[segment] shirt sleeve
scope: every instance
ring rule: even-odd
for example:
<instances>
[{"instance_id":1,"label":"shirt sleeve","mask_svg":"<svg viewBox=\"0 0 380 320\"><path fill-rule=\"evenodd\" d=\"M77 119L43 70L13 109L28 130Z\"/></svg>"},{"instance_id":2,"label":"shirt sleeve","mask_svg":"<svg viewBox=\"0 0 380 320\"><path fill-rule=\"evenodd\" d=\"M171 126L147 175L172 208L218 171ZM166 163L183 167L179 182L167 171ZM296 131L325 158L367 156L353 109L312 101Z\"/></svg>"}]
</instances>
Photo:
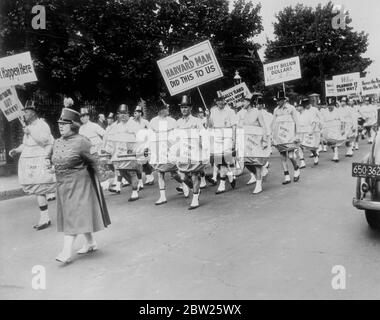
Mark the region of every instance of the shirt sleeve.
<instances>
[{"instance_id":1,"label":"shirt sleeve","mask_svg":"<svg viewBox=\"0 0 380 320\"><path fill-rule=\"evenodd\" d=\"M96 124L95 125L95 129L97 130L95 130L97 134L101 137L103 137L105 133L105 131L100 125Z\"/></svg>"}]
</instances>

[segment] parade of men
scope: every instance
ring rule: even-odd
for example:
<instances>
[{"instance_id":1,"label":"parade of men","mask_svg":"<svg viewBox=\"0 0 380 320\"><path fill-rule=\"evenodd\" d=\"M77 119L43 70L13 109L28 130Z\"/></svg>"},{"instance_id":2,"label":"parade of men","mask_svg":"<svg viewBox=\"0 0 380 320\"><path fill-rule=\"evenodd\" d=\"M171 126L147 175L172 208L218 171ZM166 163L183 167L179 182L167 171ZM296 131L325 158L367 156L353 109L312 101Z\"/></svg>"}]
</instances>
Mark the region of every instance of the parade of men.
<instances>
[{"instance_id":1,"label":"parade of men","mask_svg":"<svg viewBox=\"0 0 380 320\"><path fill-rule=\"evenodd\" d=\"M24 1L2 0L0 15L0 299L44 300L133 300L135 305L122 313L132 319L190 318L215 314L251 320L258 313L245 302L251 299L380 299L377 258L380 252L380 60L380 41L377 37L380 3L368 0L357 1L241 0L64 0ZM174 305L167 300L184 301Z\"/></svg>"}]
</instances>

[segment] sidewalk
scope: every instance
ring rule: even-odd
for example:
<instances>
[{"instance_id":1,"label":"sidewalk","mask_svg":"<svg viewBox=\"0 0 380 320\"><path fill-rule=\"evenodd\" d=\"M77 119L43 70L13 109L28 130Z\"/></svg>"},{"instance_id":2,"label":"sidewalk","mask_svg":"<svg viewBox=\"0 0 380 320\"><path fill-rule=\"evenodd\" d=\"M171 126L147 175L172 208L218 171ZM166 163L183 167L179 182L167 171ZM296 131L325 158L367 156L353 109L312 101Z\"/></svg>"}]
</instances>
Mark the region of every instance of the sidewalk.
<instances>
[{"instance_id":1,"label":"sidewalk","mask_svg":"<svg viewBox=\"0 0 380 320\"><path fill-rule=\"evenodd\" d=\"M5 177L0 177L0 201L18 197L23 196L25 195L18 181L18 176L16 175L11 175L13 176Z\"/></svg>"}]
</instances>

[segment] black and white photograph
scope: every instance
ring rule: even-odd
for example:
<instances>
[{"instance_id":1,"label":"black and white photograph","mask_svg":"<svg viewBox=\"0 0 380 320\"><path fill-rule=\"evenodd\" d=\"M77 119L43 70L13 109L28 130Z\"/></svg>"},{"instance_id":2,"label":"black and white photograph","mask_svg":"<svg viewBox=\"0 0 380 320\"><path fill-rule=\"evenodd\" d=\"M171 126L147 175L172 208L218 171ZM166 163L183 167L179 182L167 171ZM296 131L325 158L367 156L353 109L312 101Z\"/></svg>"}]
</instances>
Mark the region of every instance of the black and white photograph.
<instances>
[{"instance_id":1,"label":"black and white photograph","mask_svg":"<svg viewBox=\"0 0 380 320\"><path fill-rule=\"evenodd\" d=\"M224 315L248 319L248 308L238 301L264 300L380 300L380 112L380 2L372 0L0 0L0 300L117 300L140 301L131 312L132 319L181 319L202 315ZM184 302L178 307L171 306L176 301Z\"/></svg>"}]
</instances>

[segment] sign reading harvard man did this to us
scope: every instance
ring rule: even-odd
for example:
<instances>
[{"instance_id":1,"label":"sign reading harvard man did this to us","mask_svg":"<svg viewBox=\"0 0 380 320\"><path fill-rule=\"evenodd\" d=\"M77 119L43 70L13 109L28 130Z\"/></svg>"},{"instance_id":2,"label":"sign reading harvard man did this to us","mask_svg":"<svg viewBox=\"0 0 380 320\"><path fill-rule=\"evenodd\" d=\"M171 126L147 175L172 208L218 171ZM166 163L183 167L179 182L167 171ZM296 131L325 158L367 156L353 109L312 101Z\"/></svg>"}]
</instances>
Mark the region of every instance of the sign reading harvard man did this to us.
<instances>
[{"instance_id":1,"label":"sign reading harvard man did this to us","mask_svg":"<svg viewBox=\"0 0 380 320\"><path fill-rule=\"evenodd\" d=\"M250 95L250 92L246 84L244 82L224 91L222 91L222 95L224 98L226 103L233 103L234 105L241 100L244 96L245 95Z\"/></svg>"},{"instance_id":2,"label":"sign reading harvard man did this to us","mask_svg":"<svg viewBox=\"0 0 380 320\"><path fill-rule=\"evenodd\" d=\"M18 98L17 93L14 87L7 87L9 88L4 88L0 89L0 108L5 116L9 122L23 115L23 107L21 103Z\"/></svg>"},{"instance_id":3,"label":"sign reading harvard man did this to us","mask_svg":"<svg viewBox=\"0 0 380 320\"><path fill-rule=\"evenodd\" d=\"M222 71L219 65L209 41L208 40L157 61L159 68L169 91L172 96L188 90L214 80L223 77Z\"/></svg>"},{"instance_id":4,"label":"sign reading harvard man did this to us","mask_svg":"<svg viewBox=\"0 0 380 320\"><path fill-rule=\"evenodd\" d=\"M300 61L298 56L267 64L264 64L264 71L265 85L267 86L279 83L281 83L301 78L301 74Z\"/></svg>"},{"instance_id":5,"label":"sign reading harvard man did this to us","mask_svg":"<svg viewBox=\"0 0 380 320\"><path fill-rule=\"evenodd\" d=\"M335 84L333 80L325 80L325 89L326 97L333 97L337 96L335 90Z\"/></svg>"},{"instance_id":6,"label":"sign reading harvard man did this to us","mask_svg":"<svg viewBox=\"0 0 380 320\"><path fill-rule=\"evenodd\" d=\"M36 81L37 79L33 65L31 57L30 52L26 52L2 58L0 58L0 88Z\"/></svg>"},{"instance_id":7,"label":"sign reading harvard man did this to us","mask_svg":"<svg viewBox=\"0 0 380 320\"><path fill-rule=\"evenodd\" d=\"M352 94L359 94L361 89L360 86L360 74L358 71L357 73L343 74L344 75L333 76L333 80L335 85L336 95L337 96L344 96Z\"/></svg>"}]
</instances>

